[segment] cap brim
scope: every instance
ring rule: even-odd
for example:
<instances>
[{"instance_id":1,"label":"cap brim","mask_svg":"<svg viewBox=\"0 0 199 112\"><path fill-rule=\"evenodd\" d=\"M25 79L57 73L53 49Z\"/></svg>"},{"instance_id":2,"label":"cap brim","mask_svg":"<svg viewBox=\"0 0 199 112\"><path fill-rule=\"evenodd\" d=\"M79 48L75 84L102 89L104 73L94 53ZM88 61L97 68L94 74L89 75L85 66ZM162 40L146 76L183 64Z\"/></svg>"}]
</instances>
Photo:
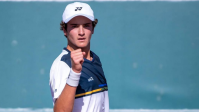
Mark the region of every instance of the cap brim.
<instances>
[{"instance_id":1,"label":"cap brim","mask_svg":"<svg viewBox=\"0 0 199 112\"><path fill-rule=\"evenodd\" d=\"M64 23L68 23L71 19L77 16L82 16L86 17L92 21L94 21L94 17L92 16L87 15L83 14L78 14L74 15L65 20L64 19Z\"/></svg>"}]
</instances>

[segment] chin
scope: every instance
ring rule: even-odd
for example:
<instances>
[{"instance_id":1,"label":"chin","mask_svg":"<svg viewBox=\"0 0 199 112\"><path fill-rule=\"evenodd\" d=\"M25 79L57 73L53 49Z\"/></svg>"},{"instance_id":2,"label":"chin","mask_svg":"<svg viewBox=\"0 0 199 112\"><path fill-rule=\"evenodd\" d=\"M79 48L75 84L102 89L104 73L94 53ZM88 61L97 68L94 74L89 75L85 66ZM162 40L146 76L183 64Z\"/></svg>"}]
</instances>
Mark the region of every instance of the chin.
<instances>
[{"instance_id":1,"label":"chin","mask_svg":"<svg viewBox=\"0 0 199 112\"><path fill-rule=\"evenodd\" d=\"M79 45L76 47L81 48L86 48L88 46L86 45Z\"/></svg>"},{"instance_id":2,"label":"chin","mask_svg":"<svg viewBox=\"0 0 199 112\"><path fill-rule=\"evenodd\" d=\"M86 43L80 43L76 45L78 46L76 47L84 48L88 46L90 44Z\"/></svg>"}]
</instances>

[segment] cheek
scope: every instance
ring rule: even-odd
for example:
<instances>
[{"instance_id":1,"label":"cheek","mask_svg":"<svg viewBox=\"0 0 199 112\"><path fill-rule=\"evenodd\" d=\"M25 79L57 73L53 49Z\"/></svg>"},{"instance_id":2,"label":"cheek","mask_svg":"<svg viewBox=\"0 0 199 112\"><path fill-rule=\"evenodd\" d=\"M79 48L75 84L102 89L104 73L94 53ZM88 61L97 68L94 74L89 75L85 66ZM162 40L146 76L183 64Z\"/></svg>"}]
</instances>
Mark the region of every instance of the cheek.
<instances>
[{"instance_id":1,"label":"cheek","mask_svg":"<svg viewBox=\"0 0 199 112\"><path fill-rule=\"evenodd\" d=\"M92 35L92 30L86 30L85 32L88 36Z\"/></svg>"},{"instance_id":2,"label":"cheek","mask_svg":"<svg viewBox=\"0 0 199 112\"><path fill-rule=\"evenodd\" d=\"M77 34L78 33L74 30L70 30L69 34L68 32L69 36L69 37L74 38Z\"/></svg>"}]
</instances>

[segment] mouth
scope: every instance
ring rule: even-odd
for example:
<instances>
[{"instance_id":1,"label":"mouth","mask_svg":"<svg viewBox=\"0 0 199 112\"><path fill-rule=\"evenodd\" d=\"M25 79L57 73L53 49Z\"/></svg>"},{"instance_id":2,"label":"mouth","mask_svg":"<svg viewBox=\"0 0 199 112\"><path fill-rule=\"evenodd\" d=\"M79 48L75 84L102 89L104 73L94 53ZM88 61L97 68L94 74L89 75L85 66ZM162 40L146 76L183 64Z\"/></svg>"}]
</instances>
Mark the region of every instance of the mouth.
<instances>
[{"instance_id":1,"label":"mouth","mask_svg":"<svg viewBox=\"0 0 199 112\"><path fill-rule=\"evenodd\" d=\"M79 41L85 41L87 39L85 38L78 38Z\"/></svg>"}]
</instances>

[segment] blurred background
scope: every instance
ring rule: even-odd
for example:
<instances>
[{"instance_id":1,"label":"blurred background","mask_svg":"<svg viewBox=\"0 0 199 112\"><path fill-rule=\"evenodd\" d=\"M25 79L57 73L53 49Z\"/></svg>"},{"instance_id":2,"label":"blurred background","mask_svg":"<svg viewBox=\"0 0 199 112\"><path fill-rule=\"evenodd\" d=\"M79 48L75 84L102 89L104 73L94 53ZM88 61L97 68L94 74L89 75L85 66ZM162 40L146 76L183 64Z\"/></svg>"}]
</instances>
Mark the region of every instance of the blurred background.
<instances>
[{"instance_id":1,"label":"blurred background","mask_svg":"<svg viewBox=\"0 0 199 112\"><path fill-rule=\"evenodd\" d=\"M83 1L91 6L94 11L94 15L99 21L91 40L91 49L100 57L108 84L110 105L110 110L119 109L128 109L126 110L137 109L199 109L199 16L199 1L174 1L169 1L92 1ZM11 108L30 108L32 109L53 108L52 99L49 84L49 76L50 68L54 60L61 52L63 48L67 46L67 40L64 36L59 26L65 6L71 2L59 2L53 1L49 2L41 1L28 2L4 1L0 0L0 48L2 49L0 53L0 109L5 110Z\"/></svg>"}]
</instances>

